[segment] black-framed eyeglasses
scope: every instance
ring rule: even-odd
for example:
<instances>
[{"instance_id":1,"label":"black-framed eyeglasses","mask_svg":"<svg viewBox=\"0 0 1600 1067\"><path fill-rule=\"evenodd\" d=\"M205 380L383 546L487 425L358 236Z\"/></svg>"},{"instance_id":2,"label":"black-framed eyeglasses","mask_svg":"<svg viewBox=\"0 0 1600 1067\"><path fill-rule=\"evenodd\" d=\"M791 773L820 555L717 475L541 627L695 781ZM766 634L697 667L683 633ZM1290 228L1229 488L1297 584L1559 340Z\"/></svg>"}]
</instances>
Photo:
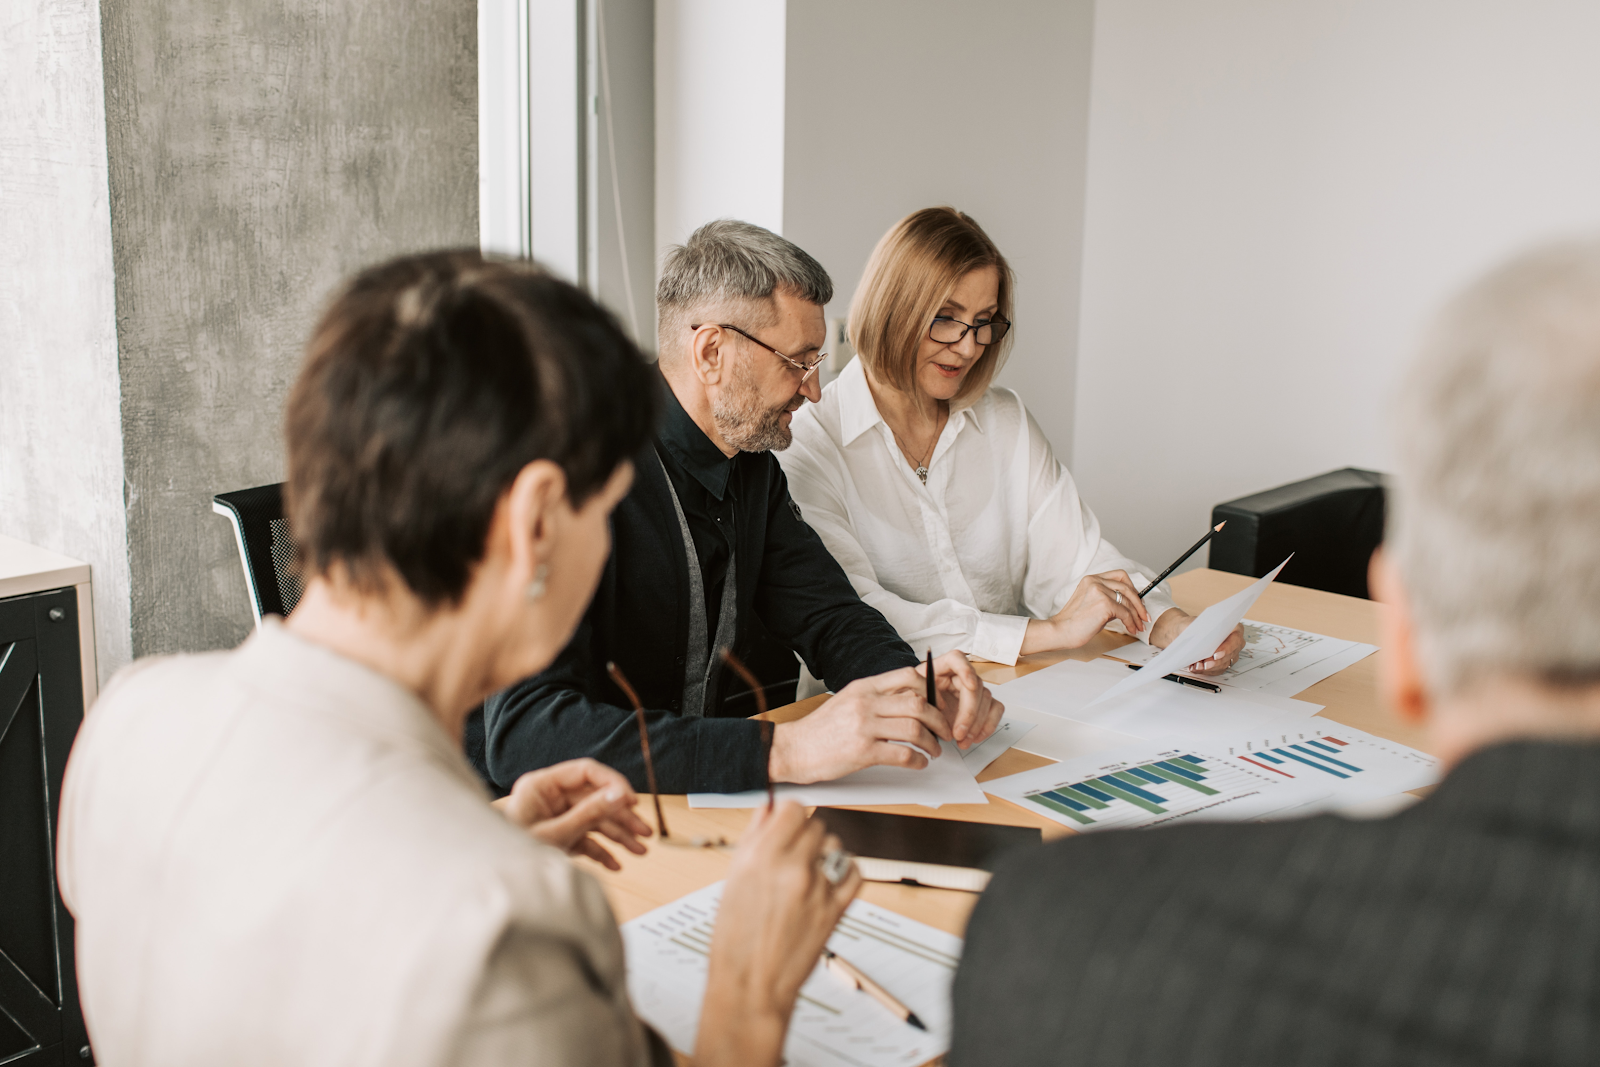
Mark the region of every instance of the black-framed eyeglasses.
<instances>
[{"instance_id":1,"label":"black-framed eyeglasses","mask_svg":"<svg viewBox=\"0 0 1600 1067\"><path fill-rule=\"evenodd\" d=\"M804 383L828 356L825 352L819 352L811 362L802 362L761 341L749 333L732 324L718 323L719 328L730 330L772 353L802 375L800 381ZM697 330L707 324L700 323L690 325L690 330Z\"/></svg>"},{"instance_id":2,"label":"black-framed eyeglasses","mask_svg":"<svg viewBox=\"0 0 1600 1067\"><path fill-rule=\"evenodd\" d=\"M968 324L948 316L938 316L932 320L928 333L930 339L941 344L957 344L971 331L977 344L987 346L1001 340L1013 325L1002 317L976 324Z\"/></svg>"}]
</instances>

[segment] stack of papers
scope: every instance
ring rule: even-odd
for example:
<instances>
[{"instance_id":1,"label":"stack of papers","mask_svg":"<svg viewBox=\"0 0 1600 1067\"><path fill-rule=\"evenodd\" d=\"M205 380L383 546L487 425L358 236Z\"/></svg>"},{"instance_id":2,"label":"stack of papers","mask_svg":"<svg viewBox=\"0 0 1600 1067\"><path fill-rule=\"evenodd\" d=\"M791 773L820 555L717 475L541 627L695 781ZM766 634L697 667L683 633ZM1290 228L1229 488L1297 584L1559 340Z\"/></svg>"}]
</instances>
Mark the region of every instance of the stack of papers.
<instances>
[{"instance_id":1,"label":"stack of papers","mask_svg":"<svg viewBox=\"0 0 1600 1067\"><path fill-rule=\"evenodd\" d=\"M1336 638L1243 618L1246 646L1237 663L1212 681L1231 687L1290 697L1327 678L1377 651L1378 646ZM1109 655L1134 663L1150 663L1160 651L1142 643L1135 643L1115 649Z\"/></svg>"},{"instance_id":2,"label":"stack of papers","mask_svg":"<svg viewBox=\"0 0 1600 1067\"><path fill-rule=\"evenodd\" d=\"M862 971L914 1012L929 1029L925 1032L906 1024L866 993L847 986L820 963L802 988L784 1048L784 1061L794 1067L914 1067L944 1054L949 1048L951 1020L950 989L963 945L962 939L859 900L852 903L828 942L828 947ZM637 1012L681 1054L693 1052L704 993L711 940L724 883L719 882L623 925L629 993Z\"/></svg>"},{"instance_id":3,"label":"stack of papers","mask_svg":"<svg viewBox=\"0 0 1600 1067\"><path fill-rule=\"evenodd\" d=\"M1271 733L1287 718L1300 722L1321 710L1321 705L1243 690L1228 690L1216 693L1162 681L1112 695L1134 673L1124 664L1102 658L1089 662L1066 660L996 688L995 695L1006 704L1008 715L1015 712L1038 724L1017 746L1058 760L1080 753L1060 750L1053 743L1061 734L1048 726L1043 716L1071 720L1127 737L1153 739L1203 738L1219 733L1236 734Z\"/></svg>"}]
</instances>

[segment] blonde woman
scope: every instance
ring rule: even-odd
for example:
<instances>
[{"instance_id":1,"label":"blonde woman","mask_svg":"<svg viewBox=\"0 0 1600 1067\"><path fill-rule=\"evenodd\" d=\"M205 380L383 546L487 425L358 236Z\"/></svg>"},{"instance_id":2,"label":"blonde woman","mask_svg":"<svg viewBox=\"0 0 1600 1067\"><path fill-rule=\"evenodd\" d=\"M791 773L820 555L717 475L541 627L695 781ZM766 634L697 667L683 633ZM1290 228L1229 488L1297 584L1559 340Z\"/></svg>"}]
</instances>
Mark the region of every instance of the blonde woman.
<instances>
[{"instance_id":1,"label":"blonde woman","mask_svg":"<svg viewBox=\"0 0 1600 1067\"><path fill-rule=\"evenodd\" d=\"M914 649L956 650L1007 665L1032 652L1079 647L1108 625L1163 648L1192 621L1161 585L1141 600L1138 592L1155 572L1127 558L1101 536L1099 523L1016 393L990 384L1004 359L1012 323L1012 275L1003 255L974 220L949 207L920 210L897 223L878 243L852 302L848 331L858 356L792 421L793 445L779 455L793 496L866 602L881 612ZM1216 675L1237 659L1243 635L1237 630L1208 658L1190 669Z\"/></svg>"}]
</instances>

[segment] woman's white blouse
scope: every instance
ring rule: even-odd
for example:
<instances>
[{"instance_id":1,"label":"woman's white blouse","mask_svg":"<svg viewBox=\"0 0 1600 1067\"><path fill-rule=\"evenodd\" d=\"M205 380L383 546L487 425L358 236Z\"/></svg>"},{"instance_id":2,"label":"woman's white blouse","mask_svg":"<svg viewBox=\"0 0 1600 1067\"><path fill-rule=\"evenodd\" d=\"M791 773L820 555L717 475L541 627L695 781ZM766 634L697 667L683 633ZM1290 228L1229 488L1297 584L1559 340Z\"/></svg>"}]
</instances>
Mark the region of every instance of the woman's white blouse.
<instances>
[{"instance_id":1,"label":"woman's white blouse","mask_svg":"<svg viewBox=\"0 0 1600 1067\"><path fill-rule=\"evenodd\" d=\"M1016 663L1030 618L1050 618L1064 606L1083 576L1123 568L1141 588L1152 574L1101 537L1098 522L1015 392L995 386L969 406L952 411L932 454L926 487L906 462L875 405L859 360L854 360L823 391L820 403L803 405L792 420L793 444L777 455L806 522L820 535L864 601L881 612L918 654L930 647L935 655L954 649L1003 664ZM1152 622L1173 605L1165 584L1144 598Z\"/></svg>"}]
</instances>

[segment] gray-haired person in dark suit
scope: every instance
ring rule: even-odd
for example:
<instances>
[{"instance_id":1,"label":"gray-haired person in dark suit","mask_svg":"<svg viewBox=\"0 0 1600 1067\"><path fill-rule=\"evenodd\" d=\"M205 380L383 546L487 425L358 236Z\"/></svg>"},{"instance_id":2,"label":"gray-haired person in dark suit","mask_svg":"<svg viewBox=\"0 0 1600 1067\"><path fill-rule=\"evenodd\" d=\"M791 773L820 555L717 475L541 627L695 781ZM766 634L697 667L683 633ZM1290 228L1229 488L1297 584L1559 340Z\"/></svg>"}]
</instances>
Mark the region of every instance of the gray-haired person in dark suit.
<instances>
[{"instance_id":1,"label":"gray-haired person in dark suit","mask_svg":"<svg viewBox=\"0 0 1600 1067\"><path fill-rule=\"evenodd\" d=\"M1004 865L974 912L956 985L952 1066L1404 1064L1600 1064L1600 242L1544 248L1489 274L1451 306L1405 380L1396 416L1397 466L1389 544L1373 564L1373 585L1385 604L1384 695L1403 717L1423 725L1449 772L1434 794L1401 815L1369 823L1326 817L1273 825L1204 825L1066 839Z\"/></svg>"}]
</instances>

